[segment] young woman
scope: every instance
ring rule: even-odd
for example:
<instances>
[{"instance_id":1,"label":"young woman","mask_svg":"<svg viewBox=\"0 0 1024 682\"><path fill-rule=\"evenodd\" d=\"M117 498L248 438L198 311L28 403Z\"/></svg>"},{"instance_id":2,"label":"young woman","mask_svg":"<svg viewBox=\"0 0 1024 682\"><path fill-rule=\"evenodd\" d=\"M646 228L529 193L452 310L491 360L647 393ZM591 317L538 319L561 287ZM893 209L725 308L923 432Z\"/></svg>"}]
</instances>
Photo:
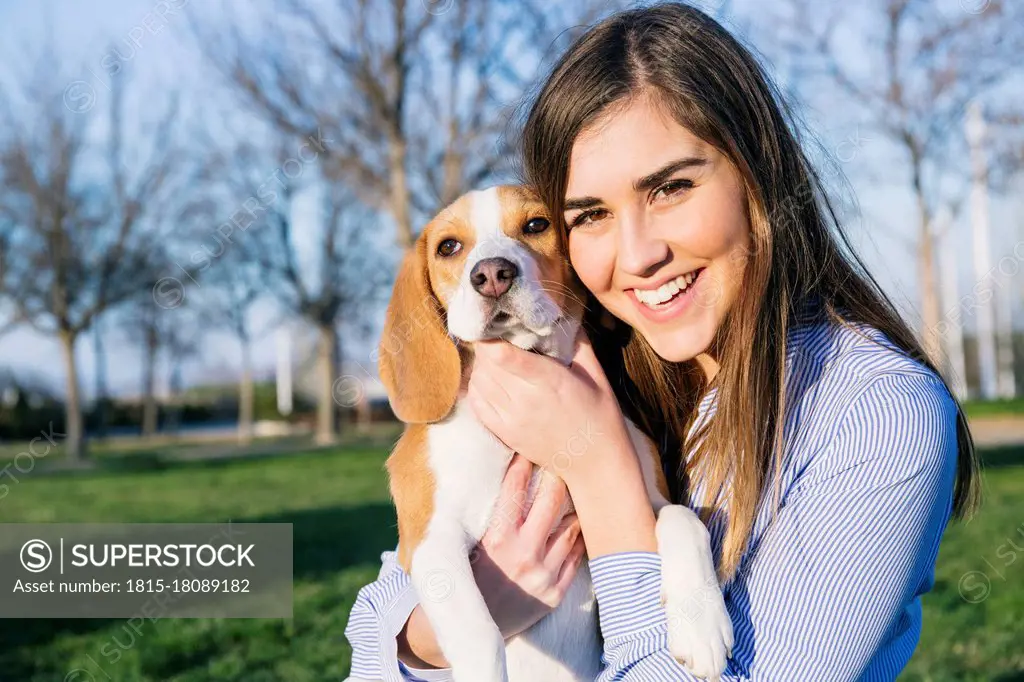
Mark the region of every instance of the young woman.
<instances>
[{"instance_id":1,"label":"young woman","mask_svg":"<svg viewBox=\"0 0 1024 682\"><path fill-rule=\"evenodd\" d=\"M653 516L623 423L622 408L659 443L675 497L704 513L736 636L726 680L892 680L912 656L921 628L921 595L930 589L940 537L949 518L966 512L974 503L976 463L964 415L913 334L847 244L815 174L788 125L776 93L753 57L715 21L686 5L665 4L615 15L590 30L563 55L528 114L523 145L526 174L563 224L573 269L591 294L589 333L570 368L499 342L479 347L468 396L483 423L517 453L502 492L507 501L524 491L531 464L556 468L563 485L548 487L526 518L489 531L476 575L496 621L507 636L523 631L555 605L582 553L577 528L588 554L605 642L604 680L647 682L693 679L668 654ZM353 677L370 679L447 679L444 663L407 578L387 554L379 581L361 591L346 632L354 647ZM590 424L600 433L570 466L553 464L552 456ZM552 538L534 529L549 528L567 489L578 517Z\"/></svg>"}]
</instances>

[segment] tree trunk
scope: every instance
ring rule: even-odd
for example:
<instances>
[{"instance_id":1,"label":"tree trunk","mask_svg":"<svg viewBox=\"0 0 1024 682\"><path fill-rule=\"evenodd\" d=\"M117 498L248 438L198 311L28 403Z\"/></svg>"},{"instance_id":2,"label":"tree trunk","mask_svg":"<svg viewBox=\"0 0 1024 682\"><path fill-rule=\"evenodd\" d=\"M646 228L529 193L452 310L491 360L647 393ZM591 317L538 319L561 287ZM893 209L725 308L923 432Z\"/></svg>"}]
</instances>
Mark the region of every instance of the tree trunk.
<instances>
[{"instance_id":1,"label":"tree trunk","mask_svg":"<svg viewBox=\"0 0 1024 682\"><path fill-rule=\"evenodd\" d=\"M390 189L390 200L392 212L396 225L396 238L399 248L404 251L413 244L413 230L409 208L409 194L406 167L407 142L397 133L390 143L389 153Z\"/></svg>"},{"instance_id":2,"label":"tree trunk","mask_svg":"<svg viewBox=\"0 0 1024 682\"><path fill-rule=\"evenodd\" d=\"M65 413L66 450L68 462L79 462L84 459L85 447L82 416L75 349L76 335L68 330L61 330L59 336L65 368L66 388Z\"/></svg>"},{"instance_id":3,"label":"tree trunk","mask_svg":"<svg viewBox=\"0 0 1024 682\"><path fill-rule=\"evenodd\" d=\"M156 325L146 328L145 337L143 379L143 393L142 436L151 436L156 433L158 425L158 407L155 395L155 380L157 356L159 340Z\"/></svg>"},{"instance_id":4,"label":"tree trunk","mask_svg":"<svg viewBox=\"0 0 1024 682\"><path fill-rule=\"evenodd\" d=\"M942 366L941 341L939 326L941 319L941 306L938 298L935 265L934 235L930 223L930 217L922 185L919 164L915 163L913 183L917 202L919 222L918 269L923 333L922 337L923 349L930 359L938 366Z\"/></svg>"},{"instance_id":5,"label":"tree trunk","mask_svg":"<svg viewBox=\"0 0 1024 682\"><path fill-rule=\"evenodd\" d=\"M108 405L107 376L107 368L104 350L100 317L94 322L93 333L93 345L95 360L95 412L96 426L95 437L101 439L105 438L107 433L108 419L107 409Z\"/></svg>"},{"instance_id":6,"label":"tree trunk","mask_svg":"<svg viewBox=\"0 0 1024 682\"><path fill-rule=\"evenodd\" d=\"M183 390L182 365L185 359L175 353L170 354L171 370L169 377L169 394L165 409L165 430L167 434L177 435L180 428L183 407L180 400Z\"/></svg>"},{"instance_id":7,"label":"tree trunk","mask_svg":"<svg viewBox=\"0 0 1024 682\"><path fill-rule=\"evenodd\" d=\"M336 332L333 324L326 324L319 327L318 362L318 367L317 371L319 387L317 414L316 441L319 444L329 444L336 441L336 418L337 412L334 397L334 382L337 374L336 351Z\"/></svg>"},{"instance_id":8,"label":"tree trunk","mask_svg":"<svg viewBox=\"0 0 1024 682\"><path fill-rule=\"evenodd\" d=\"M240 338L242 361L241 376L239 388L238 438L240 443L248 444L252 441L254 416L254 389L251 365L251 350L248 338Z\"/></svg>"}]
</instances>

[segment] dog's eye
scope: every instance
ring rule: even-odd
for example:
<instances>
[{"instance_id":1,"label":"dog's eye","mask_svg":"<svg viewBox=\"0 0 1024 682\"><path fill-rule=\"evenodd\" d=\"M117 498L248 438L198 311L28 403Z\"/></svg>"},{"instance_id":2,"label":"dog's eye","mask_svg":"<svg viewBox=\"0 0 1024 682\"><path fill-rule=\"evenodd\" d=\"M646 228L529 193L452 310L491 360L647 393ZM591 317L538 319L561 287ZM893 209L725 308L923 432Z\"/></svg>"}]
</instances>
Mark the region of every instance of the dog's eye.
<instances>
[{"instance_id":1,"label":"dog's eye","mask_svg":"<svg viewBox=\"0 0 1024 682\"><path fill-rule=\"evenodd\" d=\"M461 243L454 239L445 239L438 244L437 251L438 255L445 257L449 257L460 251L462 246Z\"/></svg>"},{"instance_id":2,"label":"dog's eye","mask_svg":"<svg viewBox=\"0 0 1024 682\"><path fill-rule=\"evenodd\" d=\"M539 217L529 220L524 226L522 231L526 234L538 234L543 232L550 226L550 222L544 218Z\"/></svg>"}]
</instances>

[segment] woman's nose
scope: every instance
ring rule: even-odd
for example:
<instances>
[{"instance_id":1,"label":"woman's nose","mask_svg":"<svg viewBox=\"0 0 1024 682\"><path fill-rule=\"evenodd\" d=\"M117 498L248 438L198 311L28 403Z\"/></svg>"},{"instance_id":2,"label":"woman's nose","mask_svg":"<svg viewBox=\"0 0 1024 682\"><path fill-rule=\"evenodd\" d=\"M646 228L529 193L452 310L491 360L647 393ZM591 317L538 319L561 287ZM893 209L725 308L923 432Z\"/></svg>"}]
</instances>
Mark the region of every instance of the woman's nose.
<instances>
[{"instance_id":1,"label":"woman's nose","mask_svg":"<svg viewBox=\"0 0 1024 682\"><path fill-rule=\"evenodd\" d=\"M646 225L644 217L640 216L628 217L620 223L618 251L618 268L628 274L636 276L645 276L650 274L670 258L669 244Z\"/></svg>"}]
</instances>

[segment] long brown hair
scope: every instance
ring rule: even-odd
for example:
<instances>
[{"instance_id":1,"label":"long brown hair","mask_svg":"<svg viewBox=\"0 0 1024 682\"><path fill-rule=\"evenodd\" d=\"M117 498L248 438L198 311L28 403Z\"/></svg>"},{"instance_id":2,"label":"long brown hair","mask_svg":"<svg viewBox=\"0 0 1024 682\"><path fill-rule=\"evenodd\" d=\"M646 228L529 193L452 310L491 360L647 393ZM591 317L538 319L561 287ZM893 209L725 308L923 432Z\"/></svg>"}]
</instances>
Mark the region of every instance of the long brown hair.
<instances>
[{"instance_id":1,"label":"long brown hair","mask_svg":"<svg viewBox=\"0 0 1024 682\"><path fill-rule=\"evenodd\" d=\"M787 332L805 310L817 310L823 318L848 326L861 322L882 332L902 352L942 376L899 313L850 246L818 176L798 142L781 97L752 54L711 17L684 4L666 3L612 15L583 34L558 61L530 109L523 129L522 146L525 177L561 221L572 148L579 133L611 107L641 96L653 96L681 125L722 152L734 165L744 181L751 229L751 246L744 273L743 293L726 316L715 341L720 368L715 378L717 411L686 442L706 380L693 361L675 364L661 360L640 335L628 329L610 333L595 322L602 313L591 296L587 319L595 347L628 415L659 443L676 500L684 502L696 476L713 504L720 505L728 490L728 521L718 566L722 579L733 577L744 554L759 505L780 471L786 403L785 365ZM955 515L963 516L977 503L977 460L965 417L958 404L958 462L954 501ZM693 452L684 465L684 453L693 442ZM702 509L706 521L716 507Z\"/></svg>"}]
</instances>

